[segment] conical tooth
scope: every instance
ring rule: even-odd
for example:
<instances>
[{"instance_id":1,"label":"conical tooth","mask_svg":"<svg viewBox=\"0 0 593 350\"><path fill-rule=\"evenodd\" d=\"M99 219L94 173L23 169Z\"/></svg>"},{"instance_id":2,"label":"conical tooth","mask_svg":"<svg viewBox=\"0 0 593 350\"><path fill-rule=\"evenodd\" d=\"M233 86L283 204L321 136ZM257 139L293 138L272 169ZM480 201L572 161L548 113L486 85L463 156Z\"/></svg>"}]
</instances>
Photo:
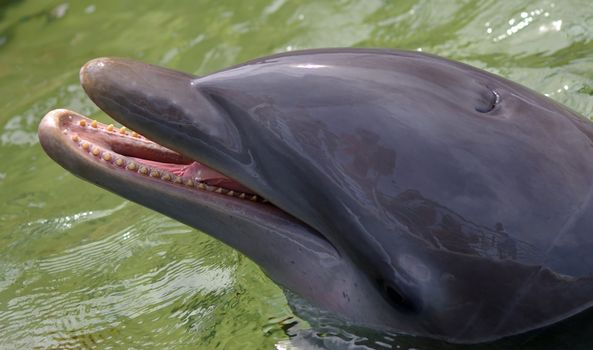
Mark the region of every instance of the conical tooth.
<instances>
[{"instance_id":1,"label":"conical tooth","mask_svg":"<svg viewBox=\"0 0 593 350\"><path fill-rule=\"evenodd\" d=\"M262 199L262 203L268 203L269 201L267 199L263 198Z\"/></svg>"},{"instance_id":2,"label":"conical tooth","mask_svg":"<svg viewBox=\"0 0 593 350\"><path fill-rule=\"evenodd\" d=\"M82 127L85 127L87 125L86 120L82 119L79 121L79 125Z\"/></svg>"},{"instance_id":3,"label":"conical tooth","mask_svg":"<svg viewBox=\"0 0 593 350\"><path fill-rule=\"evenodd\" d=\"M199 184L198 182L198 188L202 190L205 190L206 189L206 185L205 184L200 182Z\"/></svg>"},{"instance_id":4,"label":"conical tooth","mask_svg":"<svg viewBox=\"0 0 593 350\"><path fill-rule=\"evenodd\" d=\"M114 126L113 124L109 124L106 129L107 131L112 132L114 130Z\"/></svg>"},{"instance_id":5,"label":"conical tooth","mask_svg":"<svg viewBox=\"0 0 593 350\"><path fill-rule=\"evenodd\" d=\"M80 137L78 135L74 135L73 137L72 135L72 141L77 142L81 141L80 140Z\"/></svg>"},{"instance_id":6,"label":"conical tooth","mask_svg":"<svg viewBox=\"0 0 593 350\"><path fill-rule=\"evenodd\" d=\"M234 191L233 190L229 190L231 191L227 192L228 197L229 196L233 196L234 195Z\"/></svg>"},{"instance_id":7,"label":"conical tooth","mask_svg":"<svg viewBox=\"0 0 593 350\"><path fill-rule=\"evenodd\" d=\"M257 201L258 198L257 195L253 195L250 199L252 201Z\"/></svg>"},{"instance_id":8,"label":"conical tooth","mask_svg":"<svg viewBox=\"0 0 593 350\"><path fill-rule=\"evenodd\" d=\"M185 185L189 187L193 187L194 184L192 180L191 179L187 179L185 182Z\"/></svg>"},{"instance_id":9,"label":"conical tooth","mask_svg":"<svg viewBox=\"0 0 593 350\"><path fill-rule=\"evenodd\" d=\"M94 156L98 156L100 153L100 149L96 147L94 147L91 152Z\"/></svg>"},{"instance_id":10,"label":"conical tooth","mask_svg":"<svg viewBox=\"0 0 593 350\"><path fill-rule=\"evenodd\" d=\"M176 176L174 180L175 183L181 184L182 182L182 178L178 176Z\"/></svg>"},{"instance_id":11,"label":"conical tooth","mask_svg":"<svg viewBox=\"0 0 593 350\"><path fill-rule=\"evenodd\" d=\"M93 120L91 123L91 127L96 128L97 128L98 125L96 120Z\"/></svg>"},{"instance_id":12,"label":"conical tooth","mask_svg":"<svg viewBox=\"0 0 593 350\"><path fill-rule=\"evenodd\" d=\"M103 160L108 161L110 161L112 158L111 154L106 152L102 155Z\"/></svg>"},{"instance_id":13,"label":"conical tooth","mask_svg":"<svg viewBox=\"0 0 593 350\"><path fill-rule=\"evenodd\" d=\"M160 178L163 180L167 181L171 181L171 179L172 179L170 174L166 173Z\"/></svg>"},{"instance_id":14,"label":"conical tooth","mask_svg":"<svg viewBox=\"0 0 593 350\"><path fill-rule=\"evenodd\" d=\"M131 162L127 165L127 169L132 170L130 171L135 171L137 169L137 165L133 162Z\"/></svg>"},{"instance_id":15,"label":"conical tooth","mask_svg":"<svg viewBox=\"0 0 593 350\"><path fill-rule=\"evenodd\" d=\"M222 188L220 187L218 187L215 192L218 193L222 193Z\"/></svg>"},{"instance_id":16,"label":"conical tooth","mask_svg":"<svg viewBox=\"0 0 593 350\"><path fill-rule=\"evenodd\" d=\"M243 199L247 198L246 197L245 193L241 193L239 196L239 198Z\"/></svg>"},{"instance_id":17,"label":"conical tooth","mask_svg":"<svg viewBox=\"0 0 593 350\"><path fill-rule=\"evenodd\" d=\"M158 171L154 170L153 169L150 173L150 177L154 177L155 178L160 176L160 173Z\"/></svg>"},{"instance_id":18,"label":"conical tooth","mask_svg":"<svg viewBox=\"0 0 593 350\"><path fill-rule=\"evenodd\" d=\"M139 138L140 138L140 136L137 132L133 131L132 133L132 137Z\"/></svg>"},{"instance_id":19,"label":"conical tooth","mask_svg":"<svg viewBox=\"0 0 593 350\"><path fill-rule=\"evenodd\" d=\"M115 163L116 165L121 167L121 165L122 167L124 163L123 159L119 158L115 160Z\"/></svg>"},{"instance_id":20,"label":"conical tooth","mask_svg":"<svg viewBox=\"0 0 593 350\"><path fill-rule=\"evenodd\" d=\"M126 128L127 127L123 126L119 129L119 133L125 135L127 134L126 129Z\"/></svg>"},{"instance_id":21,"label":"conical tooth","mask_svg":"<svg viewBox=\"0 0 593 350\"><path fill-rule=\"evenodd\" d=\"M88 151L90 149L90 145L88 143L84 142L83 142L81 146L84 149L82 150Z\"/></svg>"},{"instance_id":22,"label":"conical tooth","mask_svg":"<svg viewBox=\"0 0 593 350\"><path fill-rule=\"evenodd\" d=\"M147 167L143 166L142 165L139 169L139 173L140 173L144 175L148 174L148 172L149 172Z\"/></svg>"}]
</instances>

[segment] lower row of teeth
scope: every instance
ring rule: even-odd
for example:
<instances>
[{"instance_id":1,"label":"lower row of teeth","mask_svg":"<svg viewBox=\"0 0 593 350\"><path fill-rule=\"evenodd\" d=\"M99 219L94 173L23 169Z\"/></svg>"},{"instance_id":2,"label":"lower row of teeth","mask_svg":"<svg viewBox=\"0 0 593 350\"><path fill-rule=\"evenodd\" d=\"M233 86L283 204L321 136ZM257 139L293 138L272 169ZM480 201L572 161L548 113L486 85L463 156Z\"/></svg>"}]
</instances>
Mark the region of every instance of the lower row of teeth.
<instances>
[{"instance_id":1,"label":"lower row of teeth","mask_svg":"<svg viewBox=\"0 0 593 350\"><path fill-rule=\"evenodd\" d=\"M147 166L114 155L110 152L93 145L87 142L81 141L80 136L74 135L71 140L75 142L85 151L96 157L128 171L136 172L142 175L161 180L205 191L217 193L252 201L265 203L268 201L263 198L253 194L249 194L220 187L208 185L204 182L178 176L158 170L153 169Z\"/></svg>"}]
</instances>

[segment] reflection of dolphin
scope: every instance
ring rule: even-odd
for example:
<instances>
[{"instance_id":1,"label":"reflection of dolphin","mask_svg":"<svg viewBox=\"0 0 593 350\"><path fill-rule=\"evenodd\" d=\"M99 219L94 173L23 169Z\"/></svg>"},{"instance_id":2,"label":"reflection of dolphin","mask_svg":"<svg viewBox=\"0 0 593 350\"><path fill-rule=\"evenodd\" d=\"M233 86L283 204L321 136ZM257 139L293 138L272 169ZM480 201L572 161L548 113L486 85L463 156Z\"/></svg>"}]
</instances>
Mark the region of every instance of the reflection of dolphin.
<instances>
[{"instance_id":1,"label":"reflection of dolphin","mask_svg":"<svg viewBox=\"0 0 593 350\"><path fill-rule=\"evenodd\" d=\"M593 210L591 200L593 177L593 126L573 112L528 89L478 69L426 54L394 51L345 49L295 52L266 57L203 77L194 76L125 59L96 59L81 69L82 85L93 101L109 115L167 148L125 130L97 124L71 111L59 110L48 113L39 127L40 140L47 153L65 168L87 180L204 231L243 252L262 267L273 280L321 308L359 325L461 342L479 342L516 334L556 322L588 308L593 302Z\"/></svg>"}]
</instances>

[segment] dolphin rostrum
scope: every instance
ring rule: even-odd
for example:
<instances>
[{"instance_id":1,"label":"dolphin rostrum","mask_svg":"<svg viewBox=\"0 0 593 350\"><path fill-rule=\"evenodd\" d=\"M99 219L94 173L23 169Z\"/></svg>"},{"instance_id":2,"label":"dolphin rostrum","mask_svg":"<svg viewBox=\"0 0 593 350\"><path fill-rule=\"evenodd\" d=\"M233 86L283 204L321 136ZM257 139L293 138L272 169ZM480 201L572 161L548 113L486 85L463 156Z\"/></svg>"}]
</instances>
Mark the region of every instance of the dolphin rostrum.
<instances>
[{"instance_id":1,"label":"dolphin rostrum","mask_svg":"<svg viewBox=\"0 0 593 350\"><path fill-rule=\"evenodd\" d=\"M39 126L40 142L50 157L77 176L201 230L230 245L256 262L271 279L319 308L355 325L464 343L488 341L550 325L589 308L593 303L593 125L576 113L527 88L470 66L419 52L366 49L328 49L284 53L255 60L200 77L126 59L101 58L90 61L80 70L81 83L88 96L106 113L131 130L100 124L70 110L49 111Z\"/></svg>"}]
</instances>

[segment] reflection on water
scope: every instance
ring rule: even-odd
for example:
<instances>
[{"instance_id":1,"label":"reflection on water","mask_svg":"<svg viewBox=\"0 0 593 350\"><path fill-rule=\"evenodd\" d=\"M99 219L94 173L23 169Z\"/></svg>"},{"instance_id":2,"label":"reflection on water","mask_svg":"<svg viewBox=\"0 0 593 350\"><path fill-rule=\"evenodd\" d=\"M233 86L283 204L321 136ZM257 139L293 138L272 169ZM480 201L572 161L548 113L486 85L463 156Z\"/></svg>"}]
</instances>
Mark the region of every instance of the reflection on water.
<instances>
[{"instance_id":1,"label":"reflection on water","mask_svg":"<svg viewBox=\"0 0 593 350\"><path fill-rule=\"evenodd\" d=\"M455 346L395 335L363 336L317 324L313 330L290 311L282 291L264 277L256 266L232 250L194 230L107 193L66 173L43 154L37 142L36 127L44 112L60 105L108 121L86 97L78 84L78 69L86 60L100 56L126 56L199 74L204 74L247 59L281 51L315 47L348 46L405 48L435 53L463 61L523 83L589 116L593 115L591 91L593 84L593 8L585 2L537 0L518 2L482 1L447 2L421 1L343 1L335 2L268 0L240 1L181 0L173 2L150 0L140 2L40 0L31 2L13 0L0 2L0 199L0 311L0 348L97 348L320 349L324 348L459 349ZM558 330L483 348L510 349L521 343L536 350L547 344L575 348L588 343L585 319L576 319ZM448 225L446 212L437 210L436 229ZM469 238L477 228L467 224L463 231ZM528 247L517 247L517 254L528 252ZM491 237L502 237L500 232L488 231ZM425 203L418 201L418 211Z\"/></svg>"}]
</instances>

